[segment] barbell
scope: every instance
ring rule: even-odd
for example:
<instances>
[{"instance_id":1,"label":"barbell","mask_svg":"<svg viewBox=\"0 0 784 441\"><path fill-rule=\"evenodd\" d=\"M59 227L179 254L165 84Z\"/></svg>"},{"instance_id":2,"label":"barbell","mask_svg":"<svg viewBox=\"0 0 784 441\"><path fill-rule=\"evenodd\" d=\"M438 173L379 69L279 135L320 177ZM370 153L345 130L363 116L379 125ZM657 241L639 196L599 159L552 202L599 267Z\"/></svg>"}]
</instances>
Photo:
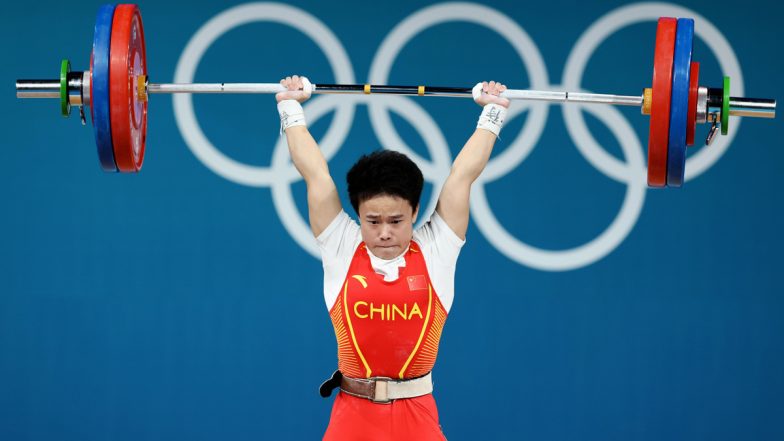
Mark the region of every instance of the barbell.
<instances>
[{"instance_id":1,"label":"barbell","mask_svg":"<svg viewBox=\"0 0 784 441\"><path fill-rule=\"evenodd\" d=\"M140 171L144 160L147 126L148 95L182 93L271 94L286 90L279 83L226 83L172 84L150 83L147 71L144 31L139 7L133 4L108 5L99 7L94 33L93 46L89 71L72 71L68 60L62 60L59 80L16 80L17 98L59 98L62 116L69 117L73 106L78 106L82 123L86 125L85 108L89 106L101 168L108 172L132 173ZM510 99L568 103L603 104L641 107L641 114L650 115L647 184L652 187L680 187L684 181L687 146L693 146L697 124L710 124L705 144L709 146L718 132L726 136L729 126L729 116L775 118L775 99L732 97L730 93L730 78L725 76L721 89L699 86L699 63L693 61L694 19L662 17L658 20L655 44L652 86L637 96L533 90L507 90L501 95ZM354 84L312 84L312 94L383 94L472 98L472 88Z\"/></svg>"}]
</instances>

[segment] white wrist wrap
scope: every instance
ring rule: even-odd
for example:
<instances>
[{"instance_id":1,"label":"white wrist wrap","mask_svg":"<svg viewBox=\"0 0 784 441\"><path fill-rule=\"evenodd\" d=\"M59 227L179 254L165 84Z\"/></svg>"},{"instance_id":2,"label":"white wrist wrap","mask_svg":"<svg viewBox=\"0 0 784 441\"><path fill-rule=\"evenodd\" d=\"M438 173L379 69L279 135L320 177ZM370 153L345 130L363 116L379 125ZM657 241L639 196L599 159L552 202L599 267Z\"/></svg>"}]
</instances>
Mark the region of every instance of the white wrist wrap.
<instances>
[{"instance_id":1,"label":"white wrist wrap","mask_svg":"<svg viewBox=\"0 0 784 441\"><path fill-rule=\"evenodd\" d=\"M491 103L486 105L485 105L477 123L477 128L485 129L493 133L498 137L506 117L507 109L500 105Z\"/></svg>"},{"instance_id":2,"label":"white wrist wrap","mask_svg":"<svg viewBox=\"0 0 784 441\"><path fill-rule=\"evenodd\" d=\"M278 110L281 121L281 133L290 127L297 126L305 126L306 122L303 109L299 102L295 100L285 100L278 103Z\"/></svg>"}]
</instances>

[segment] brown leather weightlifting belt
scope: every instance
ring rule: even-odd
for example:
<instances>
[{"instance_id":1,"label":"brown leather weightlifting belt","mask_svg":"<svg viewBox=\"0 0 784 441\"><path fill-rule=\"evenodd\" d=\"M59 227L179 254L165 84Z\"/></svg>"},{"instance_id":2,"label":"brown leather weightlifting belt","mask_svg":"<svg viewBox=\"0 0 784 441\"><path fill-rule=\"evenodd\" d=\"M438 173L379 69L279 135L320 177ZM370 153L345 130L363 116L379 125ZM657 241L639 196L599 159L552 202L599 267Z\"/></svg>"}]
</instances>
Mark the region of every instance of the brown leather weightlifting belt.
<instances>
[{"instance_id":1,"label":"brown leather weightlifting belt","mask_svg":"<svg viewBox=\"0 0 784 441\"><path fill-rule=\"evenodd\" d=\"M333 389L339 384L341 391L349 395L370 400L375 403L386 404L398 399L412 398L432 393L433 389L432 377L430 373L418 378L402 380L396 380L386 377L358 378L345 377L337 370L331 378L321 385L320 392L323 397L328 397Z\"/></svg>"}]
</instances>

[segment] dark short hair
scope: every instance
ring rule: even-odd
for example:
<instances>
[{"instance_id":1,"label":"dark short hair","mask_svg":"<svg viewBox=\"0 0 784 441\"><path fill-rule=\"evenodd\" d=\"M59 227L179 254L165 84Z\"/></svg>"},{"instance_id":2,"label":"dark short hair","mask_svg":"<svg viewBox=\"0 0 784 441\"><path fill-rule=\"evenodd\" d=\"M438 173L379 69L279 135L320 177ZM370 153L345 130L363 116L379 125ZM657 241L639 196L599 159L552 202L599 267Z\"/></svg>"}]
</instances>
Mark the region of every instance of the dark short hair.
<instances>
[{"instance_id":1,"label":"dark short hair","mask_svg":"<svg viewBox=\"0 0 784 441\"><path fill-rule=\"evenodd\" d=\"M360 157L347 173L348 190L350 202L358 215L360 203L374 197L382 195L397 196L409 202L413 210L417 209L423 188L424 180L422 173L415 163L404 154L389 150L379 150Z\"/></svg>"}]
</instances>

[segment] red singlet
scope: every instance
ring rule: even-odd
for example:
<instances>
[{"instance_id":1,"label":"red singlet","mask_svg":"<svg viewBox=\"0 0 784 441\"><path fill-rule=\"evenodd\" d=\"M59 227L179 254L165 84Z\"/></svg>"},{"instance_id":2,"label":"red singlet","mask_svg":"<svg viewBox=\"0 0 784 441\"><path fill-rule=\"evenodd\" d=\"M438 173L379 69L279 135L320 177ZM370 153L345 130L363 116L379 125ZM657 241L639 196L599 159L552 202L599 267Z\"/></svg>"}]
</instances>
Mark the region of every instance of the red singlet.
<instances>
[{"instance_id":1,"label":"red singlet","mask_svg":"<svg viewBox=\"0 0 784 441\"><path fill-rule=\"evenodd\" d=\"M385 377L396 379L407 379L419 377L431 371L436 360L439 341L447 313L432 286L425 262L418 244L412 240L405 256L406 266L401 268L398 280L387 282L373 270L365 244L361 243L356 250L340 293L330 312L338 346L338 365L343 375L356 378ZM444 440L438 421L438 414L432 394L414 398L396 400L389 404L379 404L339 392L335 400L330 421L323 440L374 440L381 441L404 440Z\"/></svg>"}]
</instances>

